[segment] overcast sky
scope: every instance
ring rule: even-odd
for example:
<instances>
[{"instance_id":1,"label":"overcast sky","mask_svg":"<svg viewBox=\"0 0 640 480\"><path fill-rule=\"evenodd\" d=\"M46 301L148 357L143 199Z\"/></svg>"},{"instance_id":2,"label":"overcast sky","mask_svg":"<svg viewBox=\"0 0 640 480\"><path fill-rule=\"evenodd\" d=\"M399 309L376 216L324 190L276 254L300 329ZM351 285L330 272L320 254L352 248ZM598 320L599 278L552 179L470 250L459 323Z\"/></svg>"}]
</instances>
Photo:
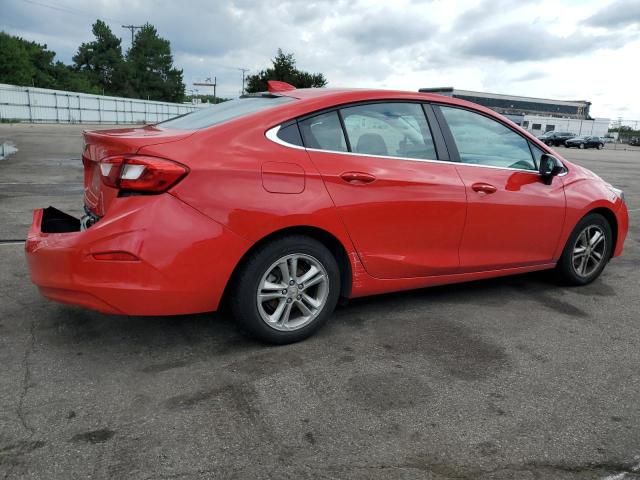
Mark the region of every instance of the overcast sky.
<instances>
[{"instance_id":1,"label":"overcast sky","mask_svg":"<svg viewBox=\"0 0 640 480\"><path fill-rule=\"evenodd\" d=\"M331 87L368 87L413 90L423 87L453 86L462 89L561 99L584 99L592 102L592 116L640 120L640 0L591 1L587 0L475 0L447 1L396 0L387 2L367 0L233 0L1 0L0 29L47 45L67 64L80 43L92 40L91 25L97 17L105 20L122 39L125 50L130 46L130 32L120 25L151 23L171 42L175 65L183 69L187 89L194 88L191 83L217 76L219 96L237 96L241 87L241 67L256 71L267 66L279 47L295 54L300 69L324 73Z\"/></svg>"}]
</instances>

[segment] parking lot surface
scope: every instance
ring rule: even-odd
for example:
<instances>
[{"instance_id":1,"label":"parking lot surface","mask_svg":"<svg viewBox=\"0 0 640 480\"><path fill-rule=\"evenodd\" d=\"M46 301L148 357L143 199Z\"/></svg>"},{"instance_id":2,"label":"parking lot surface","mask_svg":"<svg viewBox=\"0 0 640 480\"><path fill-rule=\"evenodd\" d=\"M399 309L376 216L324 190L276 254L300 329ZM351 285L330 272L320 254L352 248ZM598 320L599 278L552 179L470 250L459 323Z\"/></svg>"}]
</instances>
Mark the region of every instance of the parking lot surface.
<instances>
[{"instance_id":1,"label":"parking lot surface","mask_svg":"<svg viewBox=\"0 0 640 480\"><path fill-rule=\"evenodd\" d=\"M611 262L600 279L585 288L566 288L554 284L546 274L527 275L360 299L338 309L329 324L317 336L296 345L271 347L241 337L229 316L222 314L144 318L108 316L43 300L29 281L21 243L31 222L31 209L52 205L79 215L82 203L81 130L87 126L0 125L0 141L11 141L19 151L0 162L0 466L3 478L63 479L338 478L375 479L640 479L640 150L555 150L625 190L632 224L623 256Z\"/></svg>"}]
</instances>

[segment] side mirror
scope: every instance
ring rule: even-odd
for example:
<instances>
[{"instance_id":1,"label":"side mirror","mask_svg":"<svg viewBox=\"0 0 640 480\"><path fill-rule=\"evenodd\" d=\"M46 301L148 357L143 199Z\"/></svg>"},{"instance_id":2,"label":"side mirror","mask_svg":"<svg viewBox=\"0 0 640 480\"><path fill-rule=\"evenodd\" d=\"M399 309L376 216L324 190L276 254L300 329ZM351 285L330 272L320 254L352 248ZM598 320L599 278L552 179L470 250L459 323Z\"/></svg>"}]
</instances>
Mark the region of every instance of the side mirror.
<instances>
[{"instance_id":1,"label":"side mirror","mask_svg":"<svg viewBox=\"0 0 640 480\"><path fill-rule=\"evenodd\" d=\"M555 157L551 155L547 154L543 154L540 158L539 172L545 184L550 185L554 177L558 175L564 171L564 165Z\"/></svg>"}]
</instances>

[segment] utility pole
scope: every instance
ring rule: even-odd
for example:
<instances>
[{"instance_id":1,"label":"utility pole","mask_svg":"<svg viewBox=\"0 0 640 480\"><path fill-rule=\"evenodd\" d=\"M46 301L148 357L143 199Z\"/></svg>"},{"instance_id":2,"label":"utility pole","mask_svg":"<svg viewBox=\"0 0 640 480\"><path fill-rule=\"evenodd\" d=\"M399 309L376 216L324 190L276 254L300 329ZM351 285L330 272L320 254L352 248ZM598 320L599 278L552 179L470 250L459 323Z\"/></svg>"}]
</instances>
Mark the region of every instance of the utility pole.
<instances>
[{"instance_id":1,"label":"utility pole","mask_svg":"<svg viewBox=\"0 0 640 480\"><path fill-rule=\"evenodd\" d=\"M213 77L213 81L212 83L211 77L207 77L204 82L194 82L193 85L196 86L200 86L213 87L213 103L216 104L216 95L217 77Z\"/></svg>"},{"instance_id":2,"label":"utility pole","mask_svg":"<svg viewBox=\"0 0 640 480\"><path fill-rule=\"evenodd\" d=\"M134 38L134 34L135 30L144 28L142 27L144 26L126 25L122 25L122 28L129 29L131 32L131 44L133 47Z\"/></svg>"},{"instance_id":3,"label":"utility pole","mask_svg":"<svg viewBox=\"0 0 640 480\"><path fill-rule=\"evenodd\" d=\"M245 72L247 72L250 70L246 68L239 68L239 69L242 73L242 86L241 95L244 95L245 93Z\"/></svg>"}]
</instances>

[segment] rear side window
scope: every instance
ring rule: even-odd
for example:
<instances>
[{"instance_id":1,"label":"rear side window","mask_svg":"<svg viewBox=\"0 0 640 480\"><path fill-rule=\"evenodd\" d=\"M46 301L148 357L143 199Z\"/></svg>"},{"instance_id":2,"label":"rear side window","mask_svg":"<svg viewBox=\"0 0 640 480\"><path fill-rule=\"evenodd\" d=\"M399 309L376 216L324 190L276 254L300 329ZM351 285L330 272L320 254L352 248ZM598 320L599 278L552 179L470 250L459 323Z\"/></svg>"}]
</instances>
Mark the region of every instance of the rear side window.
<instances>
[{"instance_id":1,"label":"rear side window","mask_svg":"<svg viewBox=\"0 0 640 480\"><path fill-rule=\"evenodd\" d=\"M195 130L205 128L223 123L240 117L245 116L270 108L294 101L292 97L268 97L257 97L241 98L228 101L200 109L182 116L162 122L158 124L163 127L184 130Z\"/></svg>"},{"instance_id":2,"label":"rear side window","mask_svg":"<svg viewBox=\"0 0 640 480\"><path fill-rule=\"evenodd\" d=\"M347 134L352 152L361 154L424 159L437 159L434 143L421 105L413 103L373 103L371 104L354 106L341 109Z\"/></svg>"},{"instance_id":3,"label":"rear side window","mask_svg":"<svg viewBox=\"0 0 640 480\"><path fill-rule=\"evenodd\" d=\"M336 111L332 111L299 121L299 125L304 144L308 148L333 151L347 152L346 142L339 118Z\"/></svg>"},{"instance_id":4,"label":"rear side window","mask_svg":"<svg viewBox=\"0 0 640 480\"><path fill-rule=\"evenodd\" d=\"M537 170L527 140L504 125L488 117L466 110L458 108L441 106L440 108L446 120L457 147L461 162L465 163L492 166L533 170Z\"/></svg>"},{"instance_id":5,"label":"rear side window","mask_svg":"<svg viewBox=\"0 0 640 480\"><path fill-rule=\"evenodd\" d=\"M297 123L294 123L284 126L279 129L277 133L277 137L281 140L289 144L300 146L304 146L303 145L299 129Z\"/></svg>"}]
</instances>

